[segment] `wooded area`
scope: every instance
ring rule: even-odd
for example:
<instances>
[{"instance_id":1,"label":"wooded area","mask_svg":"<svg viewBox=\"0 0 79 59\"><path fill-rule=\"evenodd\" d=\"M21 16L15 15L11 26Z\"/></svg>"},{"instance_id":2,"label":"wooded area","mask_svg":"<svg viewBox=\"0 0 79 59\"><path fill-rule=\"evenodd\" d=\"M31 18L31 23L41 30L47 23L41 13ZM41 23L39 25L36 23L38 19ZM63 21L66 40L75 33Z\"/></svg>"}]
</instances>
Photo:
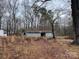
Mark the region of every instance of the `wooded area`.
<instances>
[{"instance_id":1,"label":"wooded area","mask_svg":"<svg viewBox=\"0 0 79 59\"><path fill-rule=\"evenodd\" d=\"M37 31L38 32L40 31L45 32L43 31L47 32L51 32L53 33L53 37L55 37L55 35L61 36L63 35L65 36L70 35L74 35L73 26L73 24L70 10L67 12L69 12L68 15L69 18L67 19L70 20L66 22L68 22L68 24L65 24L66 21L64 19L63 21L65 22L60 23L62 20L61 21L61 16L66 13L65 9L54 9L50 10L52 9L48 10L46 7L46 3L50 2L48 0L44 1L40 0L33 1L32 5L29 5L29 1L23 0L22 0L20 4L19 0L8 0L4 1L6 0L1 0L1 6L3 7L0 7L1 11L0 22L1 20L0 27L3 31L4 30L7 35L20 34L20 35L25 32L25 33L28 32L33 32ZM42 4L37 4L40 2ZM64 13L61 13L62 12Z\"/></svg>"},{"instance_id":2,"label":"wooded area","mask_svg":"<svg viewBox=\"0 0 79 59\"><path fill-rule=\"evenodd\" d=\"M57 2L58 0L55 1L55 0L23 0L0 0L0 59L79 59L79 51L78 53L79 46L76 45L79 45L79 13L79 1L77 0L69 0L63 1L65 0L59 0L61 1ZM57 4L61 6L56 6ZM52 38L51 36L52 34ZM62 3L63 2L65 3ZM66 5L68 6L65 6ZM53 7L50 7L51 6Z\"/></svg>"}]
</instances>

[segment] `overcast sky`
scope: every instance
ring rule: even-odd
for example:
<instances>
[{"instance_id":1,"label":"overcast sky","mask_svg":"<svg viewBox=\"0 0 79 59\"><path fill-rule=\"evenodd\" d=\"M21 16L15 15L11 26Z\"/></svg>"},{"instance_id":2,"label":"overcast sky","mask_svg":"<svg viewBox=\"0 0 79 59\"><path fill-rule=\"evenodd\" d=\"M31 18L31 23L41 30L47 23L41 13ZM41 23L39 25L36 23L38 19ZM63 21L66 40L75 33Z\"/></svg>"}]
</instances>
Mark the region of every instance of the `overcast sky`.
<instances>
[{"instance_id":1,"label":"overcast sky","mask_svg":"<svg viewBox=\"0 0 79 59\"><path fill-rule=\"evenodd\" d=\"M48 9L53 9L53 8L55 9L58 8L56 9L61 8L65 9L70 8L70 6L71 2L68 2L72 0L52 0L48 2L47 1L47 5ZM30 2L31 5L34 1L35 0L29 0Z\"/></svg>"},{"instance_id":2,"label":"overcast sky","mask_svg":"<svg viewBox=\"0 0 79 59\"><path fill-rule=\"evenodd\" d=\"M68 0L51 0L53 1L49 1L48 4L49 5L48 8L58 8L56 9L61 8L65 8L63 9L69 8L70 4L69 2L68 4Z\"/></svg>"}]
</instances>

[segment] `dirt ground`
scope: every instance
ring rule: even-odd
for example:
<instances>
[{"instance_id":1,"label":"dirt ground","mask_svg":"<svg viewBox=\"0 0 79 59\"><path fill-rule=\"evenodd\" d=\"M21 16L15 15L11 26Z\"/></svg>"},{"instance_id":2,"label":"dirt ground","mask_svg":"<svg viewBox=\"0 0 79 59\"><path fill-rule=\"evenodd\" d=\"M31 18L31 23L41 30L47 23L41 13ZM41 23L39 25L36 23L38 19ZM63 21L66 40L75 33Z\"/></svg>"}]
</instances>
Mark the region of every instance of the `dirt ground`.
<instances>
[{"instance_id":1,"label":"dirt ground","mask_svg":"<svg viewBox=\"0 0 79 59\"><path fill-rule=\"evenodd\" d=\"M21 36L15 37L17 36L11 36L7 37L0 37L0 59L79 59L79 46L73 45L72 45L69 43L73 41L69 39L64 39L60 38L62 39L57 39L56 41L52 39L42 38L41 37L37 38L32 37L32 38L25 37Z\"/></svg>"}]
</instances>

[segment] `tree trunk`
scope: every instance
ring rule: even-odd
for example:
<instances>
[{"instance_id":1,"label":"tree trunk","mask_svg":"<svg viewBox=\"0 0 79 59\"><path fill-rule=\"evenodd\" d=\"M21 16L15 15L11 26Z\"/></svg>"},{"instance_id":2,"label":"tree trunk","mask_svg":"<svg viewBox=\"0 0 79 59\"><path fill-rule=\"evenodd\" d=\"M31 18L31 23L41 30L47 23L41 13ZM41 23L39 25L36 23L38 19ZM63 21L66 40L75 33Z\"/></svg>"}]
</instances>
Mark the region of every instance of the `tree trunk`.
<instances>
[{"instance_id":1,"label":"tree trunk","mask_svg":"<svg viewBox=\"0 0 79 59\"><path fill-rule=\"evenodd\" d=\"M54 40L56 37L55 38L54 28L54 24L52 24L52 32Z\"/></svg>"},{"instance_id":2,"label":"tree trunk","mask_svg":"<svg viewBox=\"0 0 79 59\"><path fill-rule=\"evenodd\" d=\"M0 30L1 28L1 15L0 17Z\"/></svg>"},{"instance_id":3,"label":"tree trunk","mask_svg":"<svg viewBox=\"0 0 79 59\"><path fill-rule=\"evenodd\" d=\"M79 7L78 9L79 5L78 7L79 3L78 5L79 2L76 2L79 0L71 0L72 4L72 11L73 21L75 34L75 39L73 43L75 44L79 44Z\"/></svg>"},{"instance_id":4,"label":"tree trunk","mask_svg":"<svg viewBox=\"0 0 79 59\"><path fill-rule=\"evenodd\" d=\"M16 24L14 20L14 36L16 33Z\"/></svg>"},{"instance_id":5,"label":"tree trunk","mask_svg":"<svg viewBox=\"0 0 79 59\"><path fill-rule=\"evenodd\" d=\"M16 32L16 24L15 13L13 11L13 16L14 28L14 33L13 33L15 36Z\"/></svg>"},{"instance_id":6,"label":"tree trunk","mask_svg":"<svg viewBox=\"0 0 79 59\"><path fill-rule=\"evenodd\" d=\"M8 21L7 24L7 37L9 35L8 30Z\"/></svg>"},{"instance_id":7,"label":"tree trunk","mask_svg":"<svg viewBox=\"0 0 79 59\"><path fill-rule=\"evenodd\" d=\"M73 19L74 26L75 34L75 39L73 43L78 44L79 44L79 16L77 16L75 20Z\"/></svg>"}]
</instances>

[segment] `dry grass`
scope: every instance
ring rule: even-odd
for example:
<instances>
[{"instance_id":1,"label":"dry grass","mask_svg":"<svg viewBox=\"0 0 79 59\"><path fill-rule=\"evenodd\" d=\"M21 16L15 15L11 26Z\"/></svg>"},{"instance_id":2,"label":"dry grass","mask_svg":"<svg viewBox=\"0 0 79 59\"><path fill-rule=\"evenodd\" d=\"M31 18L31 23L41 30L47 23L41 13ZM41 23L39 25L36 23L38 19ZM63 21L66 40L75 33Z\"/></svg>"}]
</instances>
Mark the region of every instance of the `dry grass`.
<instances>
[{"instance_id":1,"label":"dry grass","mask_svg":"<svg viewBox=\"0 0 79 59\"><path fill-rule=\"evenodd\" d=\"M71 49L67 46L66 48L63 47L67 45L64 44L61 44L62 40L60 43L59 41L47 40L47 38L35 38L33 37L31 38L19 36L18 37L14 36L11 36L7 37L0 37L0 59L77 59L79 58L74 56L68 51L67 50Z\"/></svg>"}]
</instances>

